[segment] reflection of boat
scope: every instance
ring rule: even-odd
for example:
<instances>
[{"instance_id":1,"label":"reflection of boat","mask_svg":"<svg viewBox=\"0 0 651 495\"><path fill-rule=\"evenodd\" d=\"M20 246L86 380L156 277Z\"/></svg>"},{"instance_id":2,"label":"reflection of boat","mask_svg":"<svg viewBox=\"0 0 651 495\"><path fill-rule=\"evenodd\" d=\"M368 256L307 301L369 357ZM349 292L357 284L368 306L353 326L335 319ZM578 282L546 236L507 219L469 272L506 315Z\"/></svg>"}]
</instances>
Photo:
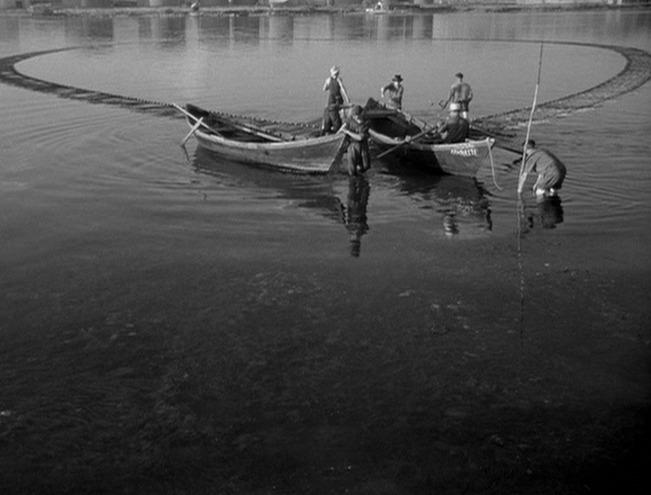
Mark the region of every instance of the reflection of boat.
<instances>
[{"instance_id":1,"label":"reflection of boat","mask_svg":"<svg viewBox=\"0 0 651 495\"><path fill-rule=\"evenodd\" d=\"M340 158L340 149L345 137L343 132L322 136L318 128L308 124L283 123L224 114L205 110L193 105L187 105L185 109L177 106L185 115L194 135L201 146L221 156L240 162L269 166L287 171L310 173L327 173Z\"/></svg>"},{"instance_id":2,"label":"reflection of boat","mask_svg":"<svg viewBox=\"0 0 651 495\"><path fill-rule=\"evenodd\" d=\"M459 234L466 235L470 232L486 233L492 230L490 203L485 190L474 178L449 175L444 175L433 173L427 169L411 168L409 173L405 173L404 167L396 160L384 160L377 165L384 177L393 177L397 179L397 189L420 205L423 210L434 210L441 216L443 232L448 236Z\"/></svg>"},{"instance_id":3,"label":"reflection of boat","mask_svg":"<svg viewBox=\"0 0 651 495\"><path fill-rule=\"evenodd\" d=\"M223 185L236 190L262 189L273 192L273 197L289 201L295 207L309 210L328 220L345 226L348 236L351 256L359 257L362 237L369 229L367 222L367 210L370 188L367 178L363 176L348 177L344 178L337 176L321 177L306 175L295 175L279 174L267 169L255 167L243 167L237 163L220 157L201 147L197 147L192 161L196 171L214 177ZM341 193L334 189L346 191L344 200Z\"/></svg>"},{"instance_id":4,"label":"reflection of boat","mask_svg":"<svg viewBox=\"0 0 651 495\"><path fill-rule=\"evenodd\" d=\"M392 154L410 162L426 166L444 173L469 177L474 177L484 162L489 159L494 139L487 138L451 144L437 144L427 135L427 131L435 129L425 122L401 110L388 107L370 97L365 108L365 114L371 121L370 135L374 143L381 149L387 150L397 148ZM417 138L412 141L407 141L407 136Z\"/></svg>"}]
</instances>

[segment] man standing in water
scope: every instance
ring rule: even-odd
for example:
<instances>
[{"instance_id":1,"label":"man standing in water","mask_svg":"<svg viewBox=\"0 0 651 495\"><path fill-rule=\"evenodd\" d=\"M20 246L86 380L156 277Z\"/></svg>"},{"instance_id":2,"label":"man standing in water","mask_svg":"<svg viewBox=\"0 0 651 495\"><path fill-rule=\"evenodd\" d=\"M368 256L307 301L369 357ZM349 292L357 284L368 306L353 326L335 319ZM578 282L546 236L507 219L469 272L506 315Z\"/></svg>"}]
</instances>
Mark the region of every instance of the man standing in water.
<instances>
[{"instance_id":1,"label":"man standing in water","mask_svg":"<svg viewBox=\"0 0 651 495\"><path fill-rule=\"evenodd\" d=\"M351 176L366 172L370 168L369 133L370 124L364 117L362 108L358 105L354 105L350 112L350 116L346 121L343 128L343 132L347 135L348 171Z\"/></svg>"},{"instance_id":2,"label":"man standing in water","mask_svg":"<svg viewBox=\"0 0 651 495\"><path fill-rule=\"evenodd\" d=\"M535 172L539 175L532 189L538 197L549 196L555 196L561 187L566 175L566 167L560 160L549 151L535 148L535 141L530 139L526 144L525 153L526 158L522 172L519 179L517 193L521 194L528 175L530 172Z\"/></svg>"},{"instance_id":3,"label":"man standing in water","mask_svg":"<svg viewBox=\"0 0 651 495\"><path fill-rule=\"evenodd\" d=\"M445 108L449 103L458 103L461 107L461 115L464 119L468 119L469 104L473 97L473 93L469 84L463 81L463 74L458 72L455 76L457 80L451 87L447 100L441 100L439 104L441 108Z\"/></svg>"},{"instance_id":4,"label":"man standing in water","mask_svg":"<svg viewBox=\"0 0 651 495\"><path fill-rule=\"evenodd\" d=\"M404 89L402 85L402 78L400 74L396 74L393 78L391 82L385 86L381 87L381 97L385 99L385 94L388 93L388 98L387 105L398 109L402 109L402 100Z\"/></svg>"},{"instance_id":5,"label":"man standing in water","mask_svg":"<svg viewBox=\"0 0 651 495\"><path fill-rule=\"evenodd\" d=\"M338 66L333 66L330 70L330 76L326 79L322 90L328 92L327 106L324 111L322 129L322 134L334 133L341 127L342 123L339 112L344 105L350 102L348 95L342 81L339 77L340 70Z\"/></svg>"}]
</instances>

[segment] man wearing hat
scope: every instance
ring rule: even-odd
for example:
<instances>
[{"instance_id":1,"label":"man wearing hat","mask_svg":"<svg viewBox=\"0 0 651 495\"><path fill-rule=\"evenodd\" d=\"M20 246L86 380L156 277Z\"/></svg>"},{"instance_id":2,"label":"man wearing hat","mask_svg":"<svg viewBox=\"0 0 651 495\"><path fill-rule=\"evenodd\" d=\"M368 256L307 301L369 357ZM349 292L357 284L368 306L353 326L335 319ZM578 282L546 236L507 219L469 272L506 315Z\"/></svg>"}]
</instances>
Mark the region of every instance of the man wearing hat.
<instances>
[{"instance_id":1,"label":"man wearing hat","mask_svg":"<svg viewBox=\"0 0 651 495\"><path fill-rule=\"evenodd\" d=\"M342 125L341 117L339 112L345 104L349 104L350 100L348 96L342 80L339 76L340 70L338 66L333 66L330 70L330 76L326 79L322 90L328 92L327 106L324 111L322 127L323 134L336 132Z\"/></svg>"},{"instance_id":2,"label":"man wearing hat","mask_svg":"<svg viewBox=\"0 0 651 495\"><path fill-rule=\"evenodd\" d=\"M353 176L367 171L370 167L369 134L370 124L364 115L362 107L358 105L354 105L350 111L350 114L343 126L343 131L347 136L347 141L348 167L349 175Z\"/></svg>"},{"instance_id":3,"label":"man wearing hat","mask_svg":"<svg viewBox=\"0 0 651 495\"><path fill-rule=\"evenodd\" d=\"M381 87L381 97L384 98L386 97L387 105L394 108L401 109L402 107L402 100L404 89L402 85L402 78L400 74L396 74L388 85ZM384 94L388 92L388 97Z\"/></svg>"},{"instance_id":4,"label":"man wearing hat","mask_svg":"<svg viewBox=\"0 0 651 495\"><path fill-rule=\"evenodd\" d=\"M566 175L566 167L560 160L549 151L542 149L537 149L535 141L530 139L526 144L525 153L526 156L523 170L519 178L517 193L521 194L528 175L530 172L535 172L539 175L532 189L538 197L542 197L555 196L561 187Z\"/></svg>"},{"instance_id":5,"label":"man wearing hat","mask_svg":"<svg viewBox=\"0 0 651 495\"><path fill-rule=\"evenodd\" d=\"M439 123L438 131L441 136L443 143L456 143L463 142L469 137L469 124L467 120L460 115L461 107L459 103L450 103L449 108L449 115L445 121L446 122Z\"/></svg>"},{"instance_id":6,"label":"man wearing hat","mask_svg":"<svg viewBox=\"0 0 651 495\"><path fill-rule=\"evenodd\" d=\"M463 74L458 72L455 76L457 81L451 86L448 98L447 100L441 100L439 104L441 108L445 108L449 103L458 103L461 107L461 116L466 120L468 117L469 104L473 97L473 93L469 84L463 81Z\"/></svg>"}]
</instances>

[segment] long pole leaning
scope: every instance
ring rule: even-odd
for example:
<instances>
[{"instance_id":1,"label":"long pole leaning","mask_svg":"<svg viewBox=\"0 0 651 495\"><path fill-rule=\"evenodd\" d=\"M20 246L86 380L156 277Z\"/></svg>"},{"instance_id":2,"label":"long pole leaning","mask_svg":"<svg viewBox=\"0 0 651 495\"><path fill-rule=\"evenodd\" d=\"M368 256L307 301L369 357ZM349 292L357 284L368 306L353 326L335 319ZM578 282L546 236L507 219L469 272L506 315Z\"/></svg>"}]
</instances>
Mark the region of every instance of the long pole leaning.
<instances>
[{"instance_id":1,"label":"long pole leaning","mask_svg":"<svg viewBox=\"0 0 651 495\"><path fill-rule=\"evenodd\" d=\"M541 76L542 63L543 55L543 42L541 42L540 46L538 66L537 79L534 92L534 96L527 128L525 140L523 144L523 148L521 165L518 179L518 183L520 181L523 173L526 160L526 152L527 144L530 138L531 128L534 114L537 102Z\"/></svg>"}]
</instances>

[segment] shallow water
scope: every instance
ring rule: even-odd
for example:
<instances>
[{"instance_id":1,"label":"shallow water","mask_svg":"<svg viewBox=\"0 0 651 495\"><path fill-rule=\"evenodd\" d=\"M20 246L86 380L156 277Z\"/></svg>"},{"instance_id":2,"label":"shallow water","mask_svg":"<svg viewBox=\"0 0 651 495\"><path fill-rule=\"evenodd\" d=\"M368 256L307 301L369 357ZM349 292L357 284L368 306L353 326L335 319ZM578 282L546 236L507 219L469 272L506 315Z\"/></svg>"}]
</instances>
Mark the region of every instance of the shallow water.
<instances>
[{"instance_id":1,"label":"shallow water","mask_svg":"<svg viewBox=\"0 0 651 495\"><path fill-rule=\"evenodd\" d=\"M243 493L448 493L582 493L639 474L630 456L648 431L649 339L649 144L651 85L593 109L533 126L533 137L564 160L569 170L559 205L539 205L527 195L524 214L518 214L515 193L518 166L509 152L495 151L495 177L487 164L476 181L396 170L390 163L377 163L366 179L303 177L226 163L189 144L187 157L177 145L187 131L184 122L0 85L3 118L0 123L1 335L0 462L7 491L171 491ZM444 96L455 72L462 69L475 91L472 113L491 114L531 104L541 39L651 48L651 16L647 11L398 16L23 18L0 17L0 55L63 47L80 47L29 59L17 65L22 73L62 84L161 102L191 102L217 110L301 122L318 116L325 97L320 90L329 67L337 62L352 99L362 102L398 72L406 79L405 108L432 121L438 117L428 105ZM540 102L595 86L624 68L624 58L601 47L545 44Z\"/></svg>"}]
</instances>

